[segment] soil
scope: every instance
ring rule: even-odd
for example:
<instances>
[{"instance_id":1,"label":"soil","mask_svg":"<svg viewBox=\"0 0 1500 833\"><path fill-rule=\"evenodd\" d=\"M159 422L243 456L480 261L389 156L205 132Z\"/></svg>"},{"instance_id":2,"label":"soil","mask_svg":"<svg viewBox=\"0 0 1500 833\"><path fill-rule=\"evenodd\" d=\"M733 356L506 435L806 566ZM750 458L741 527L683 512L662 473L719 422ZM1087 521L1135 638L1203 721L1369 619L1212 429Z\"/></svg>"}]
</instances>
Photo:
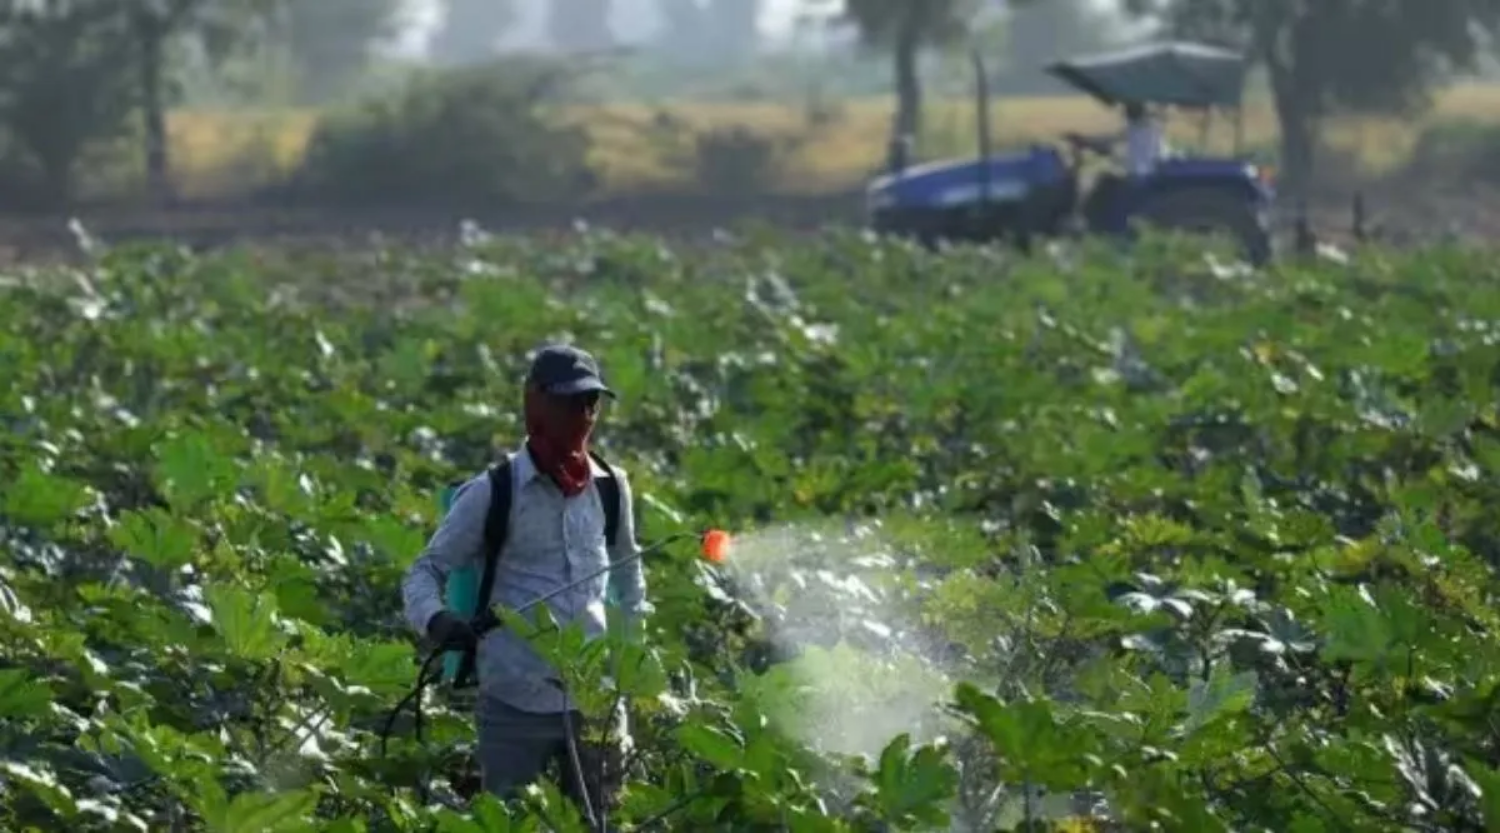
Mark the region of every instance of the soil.
<instances>
[{"instance_id":1,"label":"soil","mask_svg":"<svg viewBox=\"0 0 1500 833\"><path fill-rule=\"evenodd\" d=\"M166 238L197 249L244 243L354 246L374 238L442 245L457 239L466 219L491 232L567 232L581 222L610 229L652 232L676 239L704 238L721 229L751 223L812 233L829 224L857 226L862 223L863 195L855 192L812 196L725 197L700 195L648 195L577 205L533 205L474 211L408 208L341 209L255 204L199 204L159 210L122 206L86 207L68 215L0 215L0 265L77 260L81 253L72 215L89 236L108 244ZM1356 194L1363 198L1368 236L1405 247L1455 237L1480 246L1500 237L1500 192L1493 189L1424 188L1410 182L1390 181L1324 186L1309 203L1306 213L1317 239L1342 246L1352 245ZM1290 234L1299 212L1297 206L1281 205L1275 223L1282 234Z\"/></svg>"},{"instance_id":2,"label":"soil","mask_svg":"<svg viewBox=\"0 0 1500 833\"><path fill-rule=\"evenodd\" d=\"M664 194L622 198L575 205L525 205L467 211L449 208L390 207L332 208L306 206L208 203L161 209L120 205L84 207L65 215L0 215L0 265L78 259L80 252L78 228L107 246L131 241L168 240L200 250L243 243L312 246L350 246L377 239L442 245L457 240L468 222L490 232L542 233L571 231L583 224L616 230L651 232L674 238L707 237L717 230L748 222L812 232L829 223L859 224L861 218L862 194L730 197Z\"/></svg>"}]
</instances>

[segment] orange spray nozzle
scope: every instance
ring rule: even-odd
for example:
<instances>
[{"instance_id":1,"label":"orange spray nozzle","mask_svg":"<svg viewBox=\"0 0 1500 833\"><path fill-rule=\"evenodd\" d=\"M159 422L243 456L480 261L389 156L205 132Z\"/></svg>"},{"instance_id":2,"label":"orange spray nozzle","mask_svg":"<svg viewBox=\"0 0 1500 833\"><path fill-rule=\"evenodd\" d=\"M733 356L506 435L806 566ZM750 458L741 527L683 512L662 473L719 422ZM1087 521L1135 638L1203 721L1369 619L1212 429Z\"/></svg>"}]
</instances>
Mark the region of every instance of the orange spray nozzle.
<instances>
[{"instance_id":1,"label":"orange spray nozzle","mask_svg":"<svg viewBox=\"0 0 1500 833\"><path fill-rule=\"evenodd\" d=\"M732 540L728 532L717 529L711 529L702 534L701 545L701 553L704 558L713 563L722 563L727 557L731 548Z\"/></svg>"}]
</instances>

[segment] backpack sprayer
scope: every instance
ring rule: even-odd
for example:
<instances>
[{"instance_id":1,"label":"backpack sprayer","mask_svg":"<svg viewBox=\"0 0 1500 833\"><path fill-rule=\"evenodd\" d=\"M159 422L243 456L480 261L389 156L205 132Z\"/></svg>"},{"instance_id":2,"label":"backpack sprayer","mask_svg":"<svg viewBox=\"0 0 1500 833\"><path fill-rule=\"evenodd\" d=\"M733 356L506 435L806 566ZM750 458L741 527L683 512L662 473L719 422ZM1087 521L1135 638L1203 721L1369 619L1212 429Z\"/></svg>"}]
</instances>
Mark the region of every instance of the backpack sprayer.
<instances>
[{"instance_id":1,"label":"backpack sprayer","mask_svg":"<svg viewBox=\"0 0 1500 833\"><path fill-rule=\"evenodd\" d=\"M619 567L661 550L670 544L693 537L699 538L701 557L712 563L722 563L728 556L732 543L732 537L724 530L710 529L705 531L675 533L642 549L635 554L609 563L603 567L540 596L515 609L515 614L522 614L535 607ZM421 694L428 685L437 682L443 675L443 668L437 664L452 647L440 644L430 652L423 662L413 689L390 712L381 734L381 756L385 756L388 737L399 714L409 705L413 705L415 736L420 744L422 729ZM594 816L584 784L583 774L571 728L564 712L564 723L570 756L585 804L583 814L592 821ZM492 607L485 606L469 622L477 644L490 631L502 624Z\"/></svg>"}]
</instances>

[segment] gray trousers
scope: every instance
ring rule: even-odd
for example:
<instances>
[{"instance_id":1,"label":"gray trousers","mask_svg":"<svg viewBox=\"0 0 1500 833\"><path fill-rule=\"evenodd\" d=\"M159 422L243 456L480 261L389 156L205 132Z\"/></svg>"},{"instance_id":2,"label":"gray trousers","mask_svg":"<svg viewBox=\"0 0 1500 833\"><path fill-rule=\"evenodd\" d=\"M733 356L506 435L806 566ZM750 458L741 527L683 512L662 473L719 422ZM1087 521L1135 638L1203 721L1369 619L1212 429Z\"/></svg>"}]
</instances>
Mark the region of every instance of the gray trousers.
<instances>
[{"instance_id":1,"label":"gray trousers","mask_svg":"<svg viewBox=\"0 0 1500 833\"><path fill-rule=\"evenodd\" d=\"M567 712L576 743L585 783L578 783L568 748L563 715L559 713L533 713L517 709L493 697L480 695L476 707L478 752L483 788L503 800L515 798L523 788L535 782L554 764L557 768L554 777L565 795L583 811L582 790L587 790L589 803L597 817L606 813L605 799L613 803L615 788L613 773L601 773L601 765L615 770L616 761L606 760L605 752L583 738L583 721L578 711Z\"/></svg>"}]
</instances>

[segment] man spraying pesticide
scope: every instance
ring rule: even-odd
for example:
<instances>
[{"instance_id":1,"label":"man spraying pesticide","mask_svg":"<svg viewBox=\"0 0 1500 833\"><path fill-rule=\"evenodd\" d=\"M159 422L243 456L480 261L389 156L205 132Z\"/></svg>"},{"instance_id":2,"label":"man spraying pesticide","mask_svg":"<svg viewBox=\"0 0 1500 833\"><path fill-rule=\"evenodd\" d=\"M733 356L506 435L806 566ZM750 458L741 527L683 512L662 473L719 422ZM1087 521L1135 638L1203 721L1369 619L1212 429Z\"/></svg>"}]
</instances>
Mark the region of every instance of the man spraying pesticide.
<instances>
[{"instance_id":1,"label":"man spraying pesticide","mask_svg":"<svg viewBox=\"0 0 1500 833\"><path fill-rule=\"evenodd\" d=\"M561 627L578 622L590 640L606 631L606 603L610 596L633 631L650 609L641 557L681 535L642 550L636 542L630 488L625 473L588 449L603 395L613 398L592 355L571 346L550 345L537 352L524 384L525 443L502 462L459 486L448 511L420 557L410 566L403 584L404 613L410 624L448 653L446 674L459 689L477 682L476 724L483 789L507 800L538 778L549 763L557 762L564 773L563 788L597 830L594 808L602 808L618 787L616 767L598 766L612 752L580 741L582 714L570 701L555 671L520 635L499 627L491 608L497 604L521 613L544 601ZM728 537L715 531L704 536L704 555L717 562L727 553ZM621 740L629 737L622 706L616 720Z\"/></svg>"}]
</instances>

